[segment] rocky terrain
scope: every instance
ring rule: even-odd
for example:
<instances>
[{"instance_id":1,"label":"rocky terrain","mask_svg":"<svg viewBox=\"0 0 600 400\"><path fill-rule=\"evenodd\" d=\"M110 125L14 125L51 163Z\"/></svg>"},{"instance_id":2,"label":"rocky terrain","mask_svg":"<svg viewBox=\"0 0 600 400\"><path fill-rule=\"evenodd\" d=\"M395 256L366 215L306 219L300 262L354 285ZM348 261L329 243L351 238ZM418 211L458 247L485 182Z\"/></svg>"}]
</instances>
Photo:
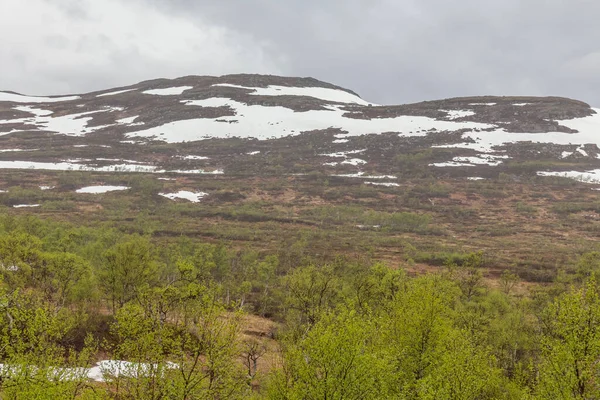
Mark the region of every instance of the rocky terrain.
<instances>
[{"instance_id":1,"label":"rocky terrain","mask_svg":"<svg viewBox=\"0 0 600 400\"><path fill-rule=\"evenodd\" d=\"M397 175L406 172L400 157L427 150L427 167L432 174L472 178L491 177L514 170L514 163L538 161L545 167L528 173L564 175L590 181L599 179L600 114L584 102L556 97L465 97L394 106L373 104L360 98L356 93L315 79L252 75L230 75L221 77L191 76L172 80L160 79L98 92L58 97L35 97L0 91L0 169L15 169L117 171L173 173L252 175L306 174L312 172L353 177L370 177L392 183Z\"/></svg>"}]
</instances>

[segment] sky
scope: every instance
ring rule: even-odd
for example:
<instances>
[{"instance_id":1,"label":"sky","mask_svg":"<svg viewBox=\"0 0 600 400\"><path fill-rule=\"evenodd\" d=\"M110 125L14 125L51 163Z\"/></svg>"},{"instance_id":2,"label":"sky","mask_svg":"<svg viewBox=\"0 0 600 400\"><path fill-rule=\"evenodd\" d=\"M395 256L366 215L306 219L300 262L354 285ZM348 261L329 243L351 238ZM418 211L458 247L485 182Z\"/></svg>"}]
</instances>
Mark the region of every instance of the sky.
<instances>
[{"instance_id":1,"label":"sky","mask_svg":"<svg viewBox=\"0 0 600 400\"><path fill-rule=\"evenodd\" d=\"M232 73L260 73L291 76L309 76L354 90L366 100L382 104L397 104L452 97L478 95L510 95L561 96L579 99L598 107L600 101L600 1L592 0L166 0L0 0L0 89L35 95L80 93L133 84L143 80L191 75L222 75Z\"/></svg>"}]
</instances>

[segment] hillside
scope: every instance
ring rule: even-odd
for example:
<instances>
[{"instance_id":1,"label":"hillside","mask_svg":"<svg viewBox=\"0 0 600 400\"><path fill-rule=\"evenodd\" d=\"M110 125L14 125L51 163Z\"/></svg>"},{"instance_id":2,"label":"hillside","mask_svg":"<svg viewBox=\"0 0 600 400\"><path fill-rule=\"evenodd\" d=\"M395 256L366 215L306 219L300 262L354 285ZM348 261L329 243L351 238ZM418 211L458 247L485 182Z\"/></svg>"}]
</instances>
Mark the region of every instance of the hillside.
<instances>
[{"instance_id":1,"label":"hillside","mask_svg":"<svg viewBox=\"0 0 600 400\"><path fill-rule=\"evenodd\" d=\"M523 272L534 279L549 279L556 267L556 258L568 261L595 239L599 206L595 183L600 172L600 112L581 101L552 97L465 97L394 106L371 104L350 90L313 79L252 75L230 75L219 77L196 76L148 81L98 92L57 97L35 97L0 91L0 189L6 190L0 202L18 212L43 214L67 220L109 221L133 232L146 229L132 223L138 213L144 213L149 232L162 237L191 235L211 240L232 240L272 249L298 239L298 224L308 236L334 235L330 240L315 239L316 254L348 254L370 247L375 257L395 263L411 260L424 268L441 263L445 254L467 250L487 251L492 269L518 265L538 272ZM395 213L414 213L426 221L413 227L390 222ZM574 178L589 183L585 186L551 176ZM558 247L552 256L545 251L546 246ZM407 243L419 250L406 251Z\"/></svg>"},{"instance_id":2,"label":"hillside","mask_svg":"<svg viewBox=\"0 0 600 400\"><path fill-rule=\"evenodd\" d=\"M539 399L599 397L600 281L600 110L571 99L552 97L465 97L394 106L369 103L352 91L314 79L248 75L149 81L93 93L42 97L0 91L0 397L9 399L293 399L316 398L347 399Z\"/></svg>"}]
</instances>

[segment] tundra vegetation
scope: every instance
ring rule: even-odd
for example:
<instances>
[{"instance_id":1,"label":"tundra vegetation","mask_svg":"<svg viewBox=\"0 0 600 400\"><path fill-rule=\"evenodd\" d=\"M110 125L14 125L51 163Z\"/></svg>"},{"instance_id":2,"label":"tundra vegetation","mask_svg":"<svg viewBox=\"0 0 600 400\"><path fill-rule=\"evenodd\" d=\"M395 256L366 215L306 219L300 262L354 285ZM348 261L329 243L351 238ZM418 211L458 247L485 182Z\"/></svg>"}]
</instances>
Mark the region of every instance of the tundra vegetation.
<instances>
[{"instance_id":1,"label":"tundra vegetation","mask_svg":"<svg viewBox=\"0 0 600 400\"><path fill-rule=\"evenodd\" d=\"M275 253L191 240L185 236L169 242L155 240L149 235L127 234L113 228L79 226L30 216L6 215L0 218L0 394L3 399L482 399L589 399L599 397L600 317L600 253L590 251L579 258L571 271L559 274L553 283L531 287L525 295L517 273L507 271L495 282L484 279L485 254L478 252L446 257L443 266L421 275L363 258L341 256L326 262L316 262L300 241ZM100 359L127 360L127 370L102 369L99 379L91 379L88 372ZM388 223L405 220L411 231L425 222L399 215ZM289 251L295 253L292 260L280 256Z\"/></svg>"}]
</instances>

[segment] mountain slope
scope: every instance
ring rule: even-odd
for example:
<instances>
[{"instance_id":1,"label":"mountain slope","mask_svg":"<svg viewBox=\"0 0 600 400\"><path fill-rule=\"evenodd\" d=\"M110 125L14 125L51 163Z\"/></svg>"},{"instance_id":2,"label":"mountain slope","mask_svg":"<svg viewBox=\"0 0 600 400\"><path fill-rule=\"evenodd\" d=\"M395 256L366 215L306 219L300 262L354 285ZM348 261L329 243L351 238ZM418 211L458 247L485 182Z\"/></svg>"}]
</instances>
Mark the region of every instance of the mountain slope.
<instances>
[{"instance_id":1,"label":"mountain slope","mask_svg":"<svg viewBox=\"0 0 600 400\"><path fill-rule=\"evenodd\" d=\"M478 166L503 168L508 162L537 159L578 160L578 170L572 169L572 162L553 166L552 170L534 171L543 174L563 174L591 179L599 178L600 111L578 101L554 97L478 97L458 98L394 106L380 106L365 101L352 91L310 78L294 78L254 75L230 75L219 77L185 77L172 80L159 79L93 93L58 97L35 97L0 91L0 168L83 169L102 171L120 170L145 172L230 173L273 173L274 160L264 160L266 154L281 154L276 171L290 174L320 171L332 174L386 176L400 172L394 162L398 155L425 148L434 149L427 167L447 170Z\"/></svg>"}]
</instances>

